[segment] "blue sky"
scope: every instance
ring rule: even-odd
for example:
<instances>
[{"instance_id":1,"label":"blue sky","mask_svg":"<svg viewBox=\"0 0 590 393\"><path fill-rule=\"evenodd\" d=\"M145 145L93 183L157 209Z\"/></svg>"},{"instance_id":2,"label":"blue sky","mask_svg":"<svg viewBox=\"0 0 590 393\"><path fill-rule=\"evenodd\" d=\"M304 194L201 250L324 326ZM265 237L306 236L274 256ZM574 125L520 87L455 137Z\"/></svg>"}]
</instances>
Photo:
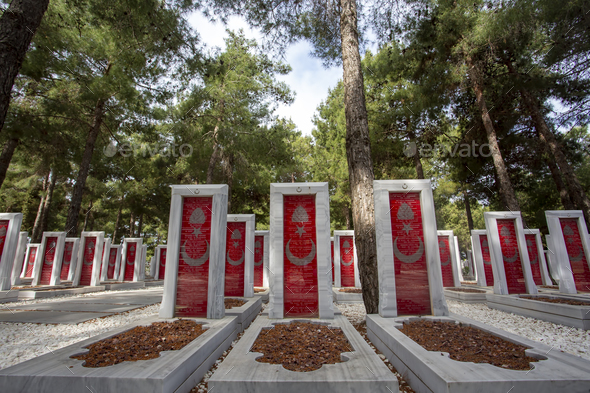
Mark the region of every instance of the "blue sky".
<instances>
[{"instance_id":1,"label":"blue sky","mask_svg":"<svg viewBox=\"0 0 590 393\"><path fill-rule=\"evenodd\" d=\"M280 117L291 118L298 128L305 135L310 135L313 127L312 118L318 105L327 97L328 89L335 86L342 77L342 71L341 67L324 68L320 60L310 56L310 46L307 42L301 41L288 48L284 61L292 66L292 72L285 76L279 76L278 79L288 84L295 93L295 102L289 106L281 105L276 112ZM253 31L242 18L234 17L230 18L227 27L220 23L213 24L199 13L194 13L188 19L192 26L199 34L201 39L207 46L225 48L223 39L227 37L226 28L233 30L243 29L247 38L254 38L261 42L261 36L258 31Z\"/></svg>"}]
</instances>

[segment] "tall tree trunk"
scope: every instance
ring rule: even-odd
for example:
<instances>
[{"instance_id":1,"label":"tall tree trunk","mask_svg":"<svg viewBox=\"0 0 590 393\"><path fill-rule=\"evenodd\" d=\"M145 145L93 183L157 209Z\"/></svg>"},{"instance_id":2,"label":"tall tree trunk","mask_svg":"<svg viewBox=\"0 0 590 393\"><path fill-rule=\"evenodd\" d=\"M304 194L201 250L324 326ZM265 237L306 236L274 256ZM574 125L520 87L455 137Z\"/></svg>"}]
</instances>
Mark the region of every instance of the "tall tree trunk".
<instances>
[{"instance_id":1,"label":"tall tree trunk","mask_svg":"<svg viewBox=\"0 0 590 393\"><path fill-rule=\"evenodd\" d=\"M3 127L10 102L11 92L15 79L18 74L32 39L41 22L42 18L48 7L49 0L12 0L9 6L0 18L0 132Z\"/></svg>"},{"instance_id":2,"label":"tall tree trunk","mask_svg":"<svg viewBox=\"0 0 590 393\"><path fill-rule=\"evenodd\" d=\"M221 155L220 148L218 141L219 130L223 121L223 116L225 108L225 104L223 98L220 102L220 115L216 120L216 124L213 131L213 138L214 144L208 167L206 183L208 184L212 184L214 171L218 160Z\"/></svg>"},{"instance_id":3,"label":"tall tree trunk","mask_svg":"<svg viewBox=\"0 0 590 393\"><path fill-rule=\"evenodd\" d=\"M553 155L558 166L565 179L572 200L578 209L583 211L587 223L590 222L590 201L587 196L572 167L568 162L562 149L554 135L548 127L540 110L537 100L527 91L521 88L520 92L524 103L529 113L542 142L546 144Z\"/></svg>"},{"instance_id":4,"label":"tall tree trunk","mask_svg":"<svg viewBox=\"0 0 590 393\"><path fill-rule=\"evenodd\" d=\"M575 210L576 208L571 198L568 190L562 179L561 174L550 151L548 146L545 146L547 153L545 156L545 160L550 171L555 184L557 189L559 193L560 199L565 210Z\"/></svg>"},{"instance_id":5,"label":"tall tree trunk","mask_svg":"<svg viewBox=\"0 0 590 393\"><path fill-rule=\"evenodd\" d=\"M424 179L424 174L418 148L416 148L413 158L418 180L419 179ZM408 130L408 136L410 137L410 141L416 144L417 147L417 143L417 142L415 134L412 130L409 125L409 122L407 122Z\"/></svg>"},{"instance_id":6,"label":"tall tree trunk","mask_svg":"<svg viewBox=\"0 0 590 393\"><path fill-rule=\"evenodd\" d=\"M364 92L364 85L359 48L357 22L357 9L355 0L341 0L340 28L342 48L344 97L346 124L346 147L352 200L353 222L355 230L355 237L364 304L368 314L378 313L379 296L378 291L378 271L377 267L373 189L374 176L367 116Z\"/></svg>"},{"instance_id":7,"label":"tall tree trunk","mask_svg":"<svg viewBox=\"0 0 590 393\"><path fill-rule=\"evenodd\" d=\"M49 215L50 208L52 201L53 193L55 188L57 176L52 168L50 174L51 180L49 183L47 194L45 198L44 208L42 214L42 232L47 230Z\"/></svg>"},{"instance_id":8,"label":"tall tree trunk","mask_svg":"<svg viewBox=\"0 0 590 393\"><path fill-rule=\"evenodd\" d=\"M73 237L77 236L77 230L80 211L85 185L88 175L96 141L99 133L103 118L104 112L105 100L99 99L96 104L94 112L93 121L87 137L85 149L80 166L77 179L73 189L71 200L66 223L66 231L68 236Z\"/></svg>"},{"instance_id":9,"label":"tall tree trunk","mask_svg":"<svg viewBox=\"0 0 590 393\"><path fill-rule=\"evenodd\" d=\"M227 182L228 188L228 215L231 211L231 200L233 184L233 177L234 157L234 153L229 154L224 156L224 174Z\"/></svg>"},{"instance_id":10,"label":"tall tree trunk","mask_svg":"<svg viewBox=\"0 0 590 393\"><path fill-rule=\"evenodd\" d=\"M474 64L470 64L471 66L469 73L472 84L481 114L492 156L495 169L496 170L500 193L508 210L515 212L520 211L520 207L510 180L498 143L495 130L490 116L489 115L486 102L483 95L483 91L481 71Z\"/></svg>"},{"instance_id":11,"label":"tall tree trunk","mask_svg":"<svg viewBox=\"0 0 590 393\"><path fill-rule=\"evenodd\" d=\"M135 221L135 217L133 212L132 210L130 214L129 231L129 237L133 238L134 237Z\"/></svg>"},{"instance_id":12,"label":"tall tree trunk","mask_svg":"<svg viewBox=\"0 0 590 393\"><path fill-rule=\"evenodd\" d=\"M472 215L471 209L468 192L466 187L463 184L463 189L464 201L466 213L468 224L469 231L473 230L474 228L473 220Z\"/></svg>"},{"instance_id":13,"label":"tall tree trunk","mask_svg":"<svg viewBox=\"0 0 590 393\"><path fill-rule=\"evenodd\" d=\"M15 150L18 144L19 140L16 138L10 138L6 143L0 155L0 188L1 188L7 172L9 166Z\"/></svg>"},{"instance_id":14,"label":"tall tree trunk","mask_svg":"<svg viewBox=\"0 0 590 393\"><path fill-rule=\"evenodd\" d=\"M82 233L88 230L88 226L90 218L90 216L92 212L92 201L90 201L88 208L86 211L85 218L83 225Z\"/></svg>"},{"instance_id":15,"label":"tall tree trunk","mask_svg":"<svg viewBox=\"0 0 590 393\"><path fill-rule=\"evenodd\" d=\"M49 173L48 171L43 179L41 195L38 209L33 229L31 237L32 238L31 243L40 243L42 235L43 211L45 203L45 198L46 192L48 185Z\"/></svg>"},{"instance_id":16,"label":"tall tree trunk","mask_svg":"<svg viewBox=\"0 0 590 393\"><path fill-rule=\"evenodd\" d=\"M122 198L119 198L119 207L116 220L113 234L113 238L112 240L113 244L116 244L117 240L118 231L120 224L122 213Z\"/></svg>"},{"instance_id":17,"label":"tall tree trunk","mask_svg":"<svg viewBox=\"0 0 590 393\"><path fill-rule=\"evenodd\" d=\"M143 225L143 218L144 214L142 212L139 217L139 220L137 228L137 235L136 237L140 238L141 236L142 229Z\"/></svg>"}]
</instances>

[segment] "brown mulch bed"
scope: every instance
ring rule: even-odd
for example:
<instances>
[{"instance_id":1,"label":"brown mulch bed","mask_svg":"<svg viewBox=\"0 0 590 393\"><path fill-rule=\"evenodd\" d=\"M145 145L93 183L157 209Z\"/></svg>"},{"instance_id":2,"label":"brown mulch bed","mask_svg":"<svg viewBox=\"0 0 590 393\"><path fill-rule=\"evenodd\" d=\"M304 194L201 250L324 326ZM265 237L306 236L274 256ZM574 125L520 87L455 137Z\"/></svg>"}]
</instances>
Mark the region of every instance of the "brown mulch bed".
<instances>
[{"instance_id":1,"label":"brown mulch bed","mask_svg":"<svg viewBox=\"0 0 590 393\"><path fill-rule=\"evenodd\" d=\"M228 299L224 299L225 305L225 309L231 309L234 307L240 307L247 303L244 301L239 299L227 298Z\"/></svg>"},{"instance_id":2,"label":"brown mulch bed","mask_svg":"<svg viewBox=\"0 0 590 393\"><path fill-rule=\"evenodd\" d=\"M520 296L520 298L531 300L541 301L543 302L561 304L573 305L582 306L590 306L590 301L578 301L569 299L557 298L540 297L526 296Z\"/></svg>"},{"instance_id":3,"label":"brown mulch bed","mask_svg":"<svg viewBox=\"0 0 590 393\"><path fill-rule=\"evenodd\" d=\"M486 291L476 289L466 288L448 287L445 288L445 290L449 290L457 292L474 293L486 293Z\"/></svg>"},{"instance_id":4,"label":"brown mulch bed","mask_svg":"<svg viewBox=\"0 0 590 393\"><path fill-rule=\"evenodd\" d=\"M448 352L451 359L464 362L483 363L491 364L497 367L514 370L531 370L530 362L535 362L539 360L525 355L526 347L512 343L503 339L475 328L448 322L437 322L422 320L405 323L400 331L405 334L428 351Z\"/></svg>"},{"instance_id":5,"label":"brown mulch bed","mask_svg":"<svg viewBox=\"0 0 590 393\"><path fill-rule=\"evenodd\" d=\"M263 354L262 358L255 359L259 362L278 364L289 370L299 372L305 372L317 370L324 364L333 364L342 362L341 357L341 352L351 352L352 348L341 329L331 329L326 326L310 323L294 322L289 324L276 324L274 328L262 330L251 349L252 352L259 352Z\"/></svg>"},{"instance_id":6,"label":"brown mulch bed","mask_svg":"<svg viewBox=\"0 0 590 393\"><path fill-rule=\"evenodd\" d=\"M477 282L467 282L463 281L462 280L461 285L476 286L478 285Z\"/></svg>"},{"instance_id":7,"label":"brown mulch bed","mask_svg":"<svg viewBox=\"0 0 590 393\"><path fill-rule=\"evenodd\" d=\"M358 288L342 288L338 290L340 291L338 292L351 293L362 293L362 289Z\"/></svg>"},{"instance_id":8,"label":"brown mulch bed","mask_svg":"<svg viewBox=\"0 0 590 393\"><path fill-rule=\"evenodd\" d=\"M266 288L254 288L254 293L261 293L266 291L268 289Z\"/></svg>"},{"instance_id":9,"label":"brown mulch bed","mask_svg":"<svg viewBox=\"0 0 590 393\"><path fill-rule=\"evenodd\" d=\"M541 285L538 287L543 288L550 289L554 289L558 290L559 288L559 286L555 285Z\"/></svg>"},{"instance_id":10,"label":"brown mulch bed","mask_svg":"<svg viewBox=\"0 0 590 393\"><path fill-rule=\"evenodd\" d=\"M185 346L205 332L202 325L190 320L181 320L170 323L166 322L155 322L148 326L139 326L110 338L87 346L89 350L87 354L71 356L76 359L86 361L82 366L94 368L110 366L126 361L134 361L158 358L161 351L179 350Z\"/></svg>"}]
</instances>

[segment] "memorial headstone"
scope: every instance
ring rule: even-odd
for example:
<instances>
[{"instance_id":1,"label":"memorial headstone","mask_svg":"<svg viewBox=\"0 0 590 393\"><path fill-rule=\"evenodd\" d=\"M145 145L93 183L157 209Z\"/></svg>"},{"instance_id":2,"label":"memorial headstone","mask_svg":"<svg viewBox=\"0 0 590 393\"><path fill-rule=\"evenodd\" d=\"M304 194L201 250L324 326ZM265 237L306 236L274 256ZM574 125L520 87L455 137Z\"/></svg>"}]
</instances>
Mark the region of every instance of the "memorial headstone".
<instances>
[{"instance_id":1,"label":"memorial headstone","mask_svg":"<svg viewBox=\"0 0 590 393\"><path fill-rule=\"evenodd\" d=\"M468 277L464 277L468 280L473 280L477 281L477 273L473 260L473 254L471 250L467 250L466 252L467 264L469 271Z\"/></svg>"},{"instance_id":2,"label":"memorial headstone","mask_svg":"<svg viewBox=\"0 0 590 393\"><path fill-rule=\"evenodd\" d=\"M461 287L461 281L459 274L460 261L455 260L457 256L456 249L455 238L452 230L438 230L437 232L439 252L440 253L441 269L443 287Z\"/></svg>"},{"instance_id":3,"label":"memorial headstone","mask_svg":"<svg viewBox=\"0 0 590 393\"><path fill-rule=\"evenodd\" d=\"M455 259L455 265L456 265L459 278L459 283L466 280L463 277L462 263L459 246L458 240L458 236L454 236Z\"/></svg>"},{"instance_id":4,"label":"memorial headstone","mask_svg":"<svg viewBox=\"0 0 590 393\"><path fill-rule=\"evenodd\" d=\"M120 281L131 281L135 282L140 281L140 276L141 260L143 249L142 245L143 239L141 238L125 238L122 244L123 248L122 253L120 276Z\"/></svg>"},{"instance_id":5,"label":"memorial headstone","mask_svg":"<svg viewBox=\"0 0 590 393\"><path fill-rule=\"evenodd\" d=\"M143 244L142 247L142 251L141 255L139 273L139 277L138 281L144 281L145 279L146 270L147 252L147 245Z\"/></svg>"},{"instance_id":6,"label":"memorial headstone","mask_svg":"<svg viewBox=\"0 0 590 393\"><path fill-rule=\"evenodd\" d=\"M514 294L537 294L537 289L533 279L520 212L512 212L485 212L484 215L494 278L494 293L503 295Z\"/></svg>"},{"instance_id":7,"label":"memorial headstone","mask_svg":"<svg viewBox=\"0 0 590 393\"><path fill-rule=\"evenodd\" d=\"M354 235L354 231L350 230L334 230L334 242L335 246L334 251L335 275L335 287L352 287L361 288L358 267L358 261L356 253L356 248Z\"/></svg>"},{"instance_id":8,"label":"memorial headstone","mask_svg":"<svg viewBox=\"0 0 590 393\"><path fill-rule=\"evenodd\" d=\"M95 232L81 232L77 261L74 278L72 285L75 287L78 286L96 286L100 285L100 272L102 261L102 254L104 239L104 232Z\"/></svg>"},{"instance_id":9,"label":"memorial headstone","mask_svg":"<svg viewBox=\"0 0 590 393\"><path fill-rule=\"evenodd\" d=\"M166 264L167 252L167 246L161 245L156 247L155 252L155 272L154 279L159 280L163 280L165 277Z\"/></svg>"},{"instance_id":10,"label":"memorial headstone","mask_svg":"<svg viewBox=\"0 0 590 393\"><path fill-rule=\"evenodd\" d=\"M395 317L403 315L433 315L437 316L448 315L448 310L443 291L440 258L436 229L437 228L431 184L429 180L374 180L375 223L379 277L379 314L383 317Z\"/></svg>"},{"instance_id":11,"label":"memorial headstone","mask_svg":"<svg viewBox=\"0 0 590 393\"><path fill-rule=\"evenodd\" d=\"M330 246L331 266L331 271L332 281L332 285L334 285L335 281L335 276L334 257L334 237L330 237Z\"/></svg>"},{"instance_id":12,"label":"memorial headstone","mask_svg":"<svg viewBox=\"0 0 590 393\"><path fill-rule=\"evenodd\" d=\"M260 230L255 232L255 246L254 269L254 287L263 287L268 288L269 284L268 274L269 264L269 230Z\"/></svg>"},{"instance_id":13,"label":"memorial headstone","mask_svg":"<svg viewBox=\"0 0 590 393\"><path fill-rule=\"evenodd\" d=\"M66 238L65 241L64 252L62 260L62 264L60 276L60 281L73 281L74 276L76 267L76 263L78 254L79 243L80 239L78 238Z\"/></svg>"},{"instance_id":14,"label":"memorial headstone","mask_svg":"<svg viewBox=\"0 0 590 393\"><path fill-rule=\"evenodd\" d=\"M559 270L557 262L555 255L553 243L549 234L545 235L545 237L547 246L546 259L548 263L549 273L553 280L559 284Z\"/></svg>"},{"instance_id":15,"label":"memorial headstone","mask_svg":"<svg viewBox=\"0 0 590 393\"><path fill-rule=\"evenodd\" d=\"M559 291L563 293L577 293L577 291L590 292L590 247L587 228L582 211L576 210L568 211L546 211L545 213L550 235L558 271L559 271Z\"/></svg>"},{"instance_id":16,"label":"memorial headstone","mask_svg":"<svg viewBox=\"0 0 590 393\"><path fill-rule=\"evenodd\" d=\"M494 286L494 275L493 271L489 244L486 230L471 230L471 241L473 253L473 257L477 273L477 282L479 286Z\"/></svg>"},{"instance_id":17,"label":"memorial headstone","mask_svg":"<svg viewBox=\"0 0 590 393\"><path fill-rule=\"evenodd\" d=\"M20 232L19 234L17 246L11 274L11 286L20 285L21 281L20 279L23 268L28 240L28 232Z\"/></svg>"},{"instance_id":18,"label":"memorial headstone","mask_svg":"<svg viewBox=\"0 0 590 393\"><path fill-rule=\"evenodd\" d=\"M15 259L20 230L22 222L23 213L0 213L0 291L7 291L11 289L11 276Z\"/></svg>"},{"instance_id":19,"label":"memorial headstone","mask_svg":"<svg viewBox=\"0 0 590 393\"><path fill-rule=\"evenodd\" d=\"M274 319L308 317L327 319L334 319L333 298L331 286L329 244L330 228L328 183L272 183L270 189L270 274L269 318Z\"/></svg>"},{"instance_id":20,"label":"memorial headstone","mask_svg":"<svg viewBox=\"0 0 590 393\"><path fill-rule=\"evenodd\" d=\"M105 237L104 239L101 257L100 281L106 281L107 279L108 264L109 264L110 255L111 239Z\"/></svg>"},{"instance_id":21,"label":"memorial headstone","mask_svg":"<svg viewBox=\"0 0 590 393\"><path fill-rule=\"evenodd\" d=\"M121 245L117 245L111 244L109 255L109 267L107 271L107 280L112 280L119 281L119 275L121 260Z\"/></svg>"},{"instance_id":22,"label":"memorial headstone","mask_svg":"<svg viewBox=\"0 0 590 393\"><path fill-rule=\"evenodd\" d=\"M25 257L26 263L23 269L23 273L21 274L21 278L32 278L34 269L35 263L37 256L38 249L40 245L39 243L28 243Z\"/></svg>"},{"instance_id":23,"label":"memorial headstone","mask_svg":"<svg viewBox=\"0 0 590 393\"><path fill-rule=\"evenodd\" d=\"M226 249L225 282L225 296L254 297L253 289L254 285L253 281L254 277L254 250L255 214L229 214L227 220Z\"/></svg>"},{"instance_id":24,"label":"memorial headstone","mask_svg":"<svg viewBox=\"0 0 590 393\"><path fill-rule=\"evenodd\" d=\"M531 265L531 271L536 285L552 285L546 261L539 229L525 229L524 231L528 254Z\"/></svg>"},{"instance_id":25,"label":"memorial headstone","mask_svg":"<svg viewBox=\"0 0 590 393\"><path fill-rule=\"evenodd\" d=\"M183 317L197 317L215 319L223 318L225 314L224 297L224 281L227 220L227 207L228 185L172 185L167 245L166 266L164 281L164 292L159 314L161 318Z\"/></svg>"},{"instance_id":26,"label":"memorial headstone","mask_svg":"<svg viewBox=\"0 0 590 393\"><path fill-rule=\"evenodd\" d=\"M43 234L35 264L32 283L33 286L42 285L50 285L52 286L60 284L60 276L64 250L66 236L66 232L44 232Z\"/></svg>"}]
</instances>

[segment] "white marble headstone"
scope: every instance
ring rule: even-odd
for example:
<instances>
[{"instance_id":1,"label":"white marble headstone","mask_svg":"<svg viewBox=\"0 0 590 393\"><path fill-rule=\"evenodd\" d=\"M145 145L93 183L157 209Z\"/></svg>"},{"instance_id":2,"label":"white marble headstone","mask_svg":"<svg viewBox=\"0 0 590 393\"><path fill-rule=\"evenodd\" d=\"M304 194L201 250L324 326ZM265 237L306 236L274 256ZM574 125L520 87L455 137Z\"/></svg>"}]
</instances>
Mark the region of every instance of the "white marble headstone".
<instances>
[{"instance_id":1,"label":"white marble headstone","mask_svg":"<svg viewBox=\"0 0 590 393\"><path fill-rule=\"evenodd\" d=\"M20 232L13 265L11 277L11 286L20 285L21 281L20 279L23 268L26 251L28 240L28 232Z\"/></svg>"},{"instance_id":2,"label":"white marble headstone","mask_svg":"<svg viewBox=\"0 0 590 393\"><path fill-rule=\"evenodd\" d=\"M102 254L104 239L104 232L94 231L96 232L82 232L80 238L78 253L74 278L72 284L74 287L79 286L82 276L82 269L87 266L88 261L85 260L85 252L90 246L90 240L86 238L96 237L96 241L94 244L94 255L92 261L92 267L90 281L90 286L100 286L100 272L102 261Z\"/></svg>"},{"instance_id":3,"label":"white marble headstone","mask_svg":"<svg viewBox=\"0 0 590 393\"><path fill-rule=\"evenodd\" d=\"M107 281L107 277L108 267L110 255L111 240L110 238L106 238L104 239L103 248L103 253L101 262L100 281Z\"/></svg>"},{"instance_id":4,"label":"white marble headstone","mask_svg":"<svg viewBox=\"0 0 590 393\"><path fill-rule=\"evenodd\" d=\"M21 274L21 278L32 278L32 274L34 269L34 265L36 264L36 260L39 254L38 251L39 251L40 243L29 243L26 247L25 260L23 264L23 270ZM27 270L28 272L30 268L30 274L27 275ZM29 266L32 265L32 268Z\"/></svg>"},{"instance_id":5,"label":"white marble headstone","mask_svg":"<svg viewBox=\"0 0 590 393\"><path fill-rule=\"evenodd\" d=\"M353 240L352 248L354 272L354 278L355 288L361 288L359 272L358 266L358 262L356 246L354 234L354 230L335 230L333 234L334 244L334 286L338 288L342 287L342 262L343 264L342 256L340 250L341 236L352 236Z\"/></svg>"},{"instance_id":6,"label":"white marble headstone","mask_svg":"<svg viewBox=\"0 0 590 393\"><path fill-rule=\"evenodd\" d=\"M255 236L264 236L263 257L263 287L268 288L269 286L269 253L270 243L269 245L270 237L270 231L266 230L259 230L255 232Z\"/></svg>"},{"instance_id":7,"label":"white marble headstone","mask_svg":"<svg viewBox=\"0 0 590 393\"><path fill-rule=\"evenodd\" d=\"M285 309L285 272L286 264L294 263L284 258L288 248L284 241L285 196L315 196L315 216L316 234L315 256L312 260L317 258L317 294L319 317L323 319L333 319L334 315L331 273L331 267L329 242L330 234L329 197L328 182L323 183L271 183L270 190L270 271L269 318L276 319L281 319L289 316L289 310Z\"/></svg>"},{"instance_id":8,"label":"white marble headstone","mask_svg":"<svg viewBox=\"0 0 590 393\"><path fill-rule=\"evenodd\" d=\"M51 267L47 266L47 268L51 269L51 275L49 284L44 285L60 285L60 275L66 236L66 232L44 232L42 238L38 252L33 273L32 285L35 286L40 285L42 270L46 267L43 265L51 265ZM45 254L50 252L54 254L53 261L49 261ZM49 244L49 238L57 238L55 244Z\"/></svg>"},{"instance_id":9,"label":"white marble headstone","mask_svg":"<svg viewBox=\"0 0 590 393\"><path fill-rule=\"evenodd\" d=\"M556 258L555 252L555 248L552 243L551 236L549 234L545 235L547 247L546 253L545 253L548 264L549 269L549 273L553 280L559 284L559 271L558 264Z\"/></svg>"},{"instance_id":10,"label":"white marble headstone","mask_svg":"<svg viewBox=\"0 0 590 393\"><path fill-rule=\"evenodd\" d=\"M590 284L576 283L574 275L573 269L577 270L577 274L583 277L582 269L590 269L590 243L588 237L588 232L582 211L578 210L567 210L565 211L545 211L548 226L550 235L551 245L555 256L551 255L551 261L555 260L556 267L559 273L559 291L563 293L574 294L579 290L584 291L590 291ZM571 257L568 253L566 245L566 236L569 242L574 243L574 235L573 231L578 231L580 242L582 247L578 247L579 252L575 257ZM570 229L567 225L562 231L561 219L566 220L573 220L575 227ZM574 263L583 262L584 257L588 266L581 266L577 269L571 265ZM569 229L572 233L564 233L565 229Z\"/></svg>"},{"instance_id":11,"label":"white marble headstone","mask_svg":"<svg viewBox=\"0 0 590 393\"><path fill-rule=\"evenodd\" d=\"M461 287L461 282L460 261L461 260L457 260L457 245L453 230L437 230L437 236L442 236L447 237L450 249L449 252L451 260L450 262L452 271L453 281L453 287ZM441 246L439 242L439 252ZM441 261L441 263L445 263L445 261ZM441 267L441 275L442 273L442 265ZM444 286L444 280L443 283Z\"/></svg>"},{"instance_id":12,"label":"white marble headstone","mask_svg":"<svg viewBox=\"0 0 590 393\"><path fill-rule=\"evenodd\" d=\"M143 245L143 238L124 238L122 245L122 252L120 272L119 278L121 281L125 281L126 272L128 269L133 267L133 275L132 282L136 282L140 281L140 271L142 263ZM135 247L135 260L130 265L128 262L128 248Z\"/></svg>"},{"instance_id":13,"label":"white marble headstone","mask_svg":"<svg viewBox=\"0 0 590 393\"><path fill-rule=\"evenodd\" d=\"M525 235L535 235L538 260L540 267L541 276L543 285L553 285L550 277L548 268L544 253L540 231L539 229L524 229Z\"/></svg>"},{"instance_id":14,"label":"white marble headstone","mask_svg":"<svg viewBox=\"0 0 590 393\"><path fill-rule=\"evenodd\" d=\"M184 199L188 197L212 197L211 218L211 233L208 245L209 255L209 261L207 293L207 319L219 319L225 317L224 292L225 255L227 217L228 185L173 185L170 210L167 245L167 255L164 282L164 292L159 315L163 318L171 318L175 316L178 281L179 263L184 263L184 257L181 258L181 233L183 217L183 207Z\"/></svg>"},{"instance_id":15,"label":"white marble headstone","mask_svg":"<svg viewBox=\"0 0 590 393\"><path fill-rule=\"evenodd\" d=\"M160 245L156 247L154 256L155 258L154 267L154 271L153 276L155 280L161 280L162 278L159 273L160 273L161 259L161 251L163 250L167 250L167 246L165 245Z\"/></svg>"},{"instance_id":16,"label":"white marble headstone","mask_svg":"<svg viewBox=\"0 0 590 393\"><path fill-rule=\"evenodd\" d=\"M0 225L0 291L10 290L11 286L11 278L19 237L22 221L23 213L0 213L0 223L7 222L7 225Z\"/></svg>"},{"instance_id":17,"label":"white marble headstone","mask_svg":"<svg viewBox=\"0 0 590 393\"><path fill-rule=\"evenodd\" d=\"M424 243L420 240L421 250L425 254L431 314L437 316L443 316L449 313L443 291L440 258L436 229L437 228L432 189L430 180L410 180L374 180L375 224L377 247L377 257L379 276L379 314L383 317L398 317L398 307L396 291L395 263L411 263L411 261L404 262L394 257L394 246L391 214L398 216L400 212L392 212L390 205L390 194L394 193L406 195L410 193L418 193L420 202Z\"/></svg>"},{"instance_id":18,"label":"white marble headstone","mask_svg":"<svg viewBox=\"0 0 590 393\"><path fill-rule=\"evenodd\" d=\"M254 253L255 239L254 241L255 233L255 214L228 214L227 222L228 226L230 222L246 222L246 232L245 236L246 248L244 259L244 297L254 297ZM229 242L230 238L225 241ZM228 258L227 253L225 258Z\"/></svg>"},{"instance_id":19,"label":"white marble headstone","mask_svg":"<svg viewBox=\"0 0 590 393\"><path fill-rule=\"evenodd\" d=\"M77 265L80 239L72 237L66 237L66 247L69 242L72 243L72 252L70 261L70 265L66 279L66 281L73 282ZM64 261L62 261L62 273L64 268Z\"/></svg>"},{"instance_id":20,"label":"white marble headstone","mask_svg":"<svg viewBox=\"0 0 590 393\"><path fill-rule=\"evenodd\" d=\"M116 251L116 258L113 276L112 280L116 281L121 281L123 280L119 277L121 266L122 251L122 247L120 244L118 245L111 244L111 250L115 249Z\"/></svg>"}]
</instances>

